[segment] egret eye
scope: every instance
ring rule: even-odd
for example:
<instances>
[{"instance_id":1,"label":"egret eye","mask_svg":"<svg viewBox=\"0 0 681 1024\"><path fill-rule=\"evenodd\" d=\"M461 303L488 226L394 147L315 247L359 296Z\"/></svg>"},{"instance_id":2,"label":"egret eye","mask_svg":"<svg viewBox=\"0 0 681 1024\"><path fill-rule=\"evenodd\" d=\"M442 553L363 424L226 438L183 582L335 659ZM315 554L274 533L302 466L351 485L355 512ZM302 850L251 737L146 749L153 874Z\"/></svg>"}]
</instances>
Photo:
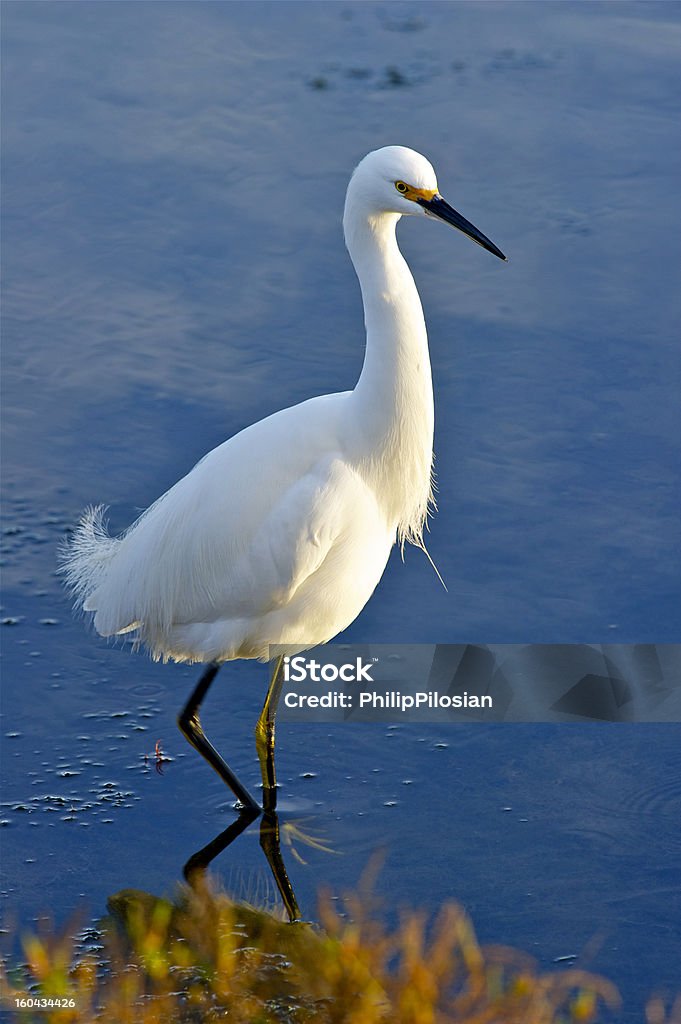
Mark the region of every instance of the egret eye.
<instances>
[{"instance_id":1,"label":"egret eye","mask_svg":"<svg viewBox=\"0 0 681 1024\"><path fill-rule=\"evenodd\" d=\"M405 194L408 190L408 186L405 182L401 181L396 181L395 186L398 192Z\"/></svg>"}]
</instances>

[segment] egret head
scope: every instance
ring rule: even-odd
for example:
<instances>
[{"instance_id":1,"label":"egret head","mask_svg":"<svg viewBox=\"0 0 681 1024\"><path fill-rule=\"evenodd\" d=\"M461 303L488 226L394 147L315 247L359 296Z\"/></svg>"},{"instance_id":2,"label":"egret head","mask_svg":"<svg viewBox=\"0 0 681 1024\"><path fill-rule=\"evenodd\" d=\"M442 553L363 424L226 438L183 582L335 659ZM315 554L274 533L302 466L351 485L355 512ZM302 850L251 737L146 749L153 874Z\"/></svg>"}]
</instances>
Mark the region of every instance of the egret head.
<instances>
[{"instance_id":1,"label":"egret head","mask_svg":"<svg viewBox=\"0 0 681 1024\"><path fill-rule=\"evenodd\" d=\"M416 151L400 146L389 146L369 153L355 169L347 193L345 218L347 231L350 211L355 212L359 206L365 216L382 214L431 216L449 223L502 260L507 258L484 234L449 205L439 193L435 172L428 160Z\"/></svg>"}]
</instances>

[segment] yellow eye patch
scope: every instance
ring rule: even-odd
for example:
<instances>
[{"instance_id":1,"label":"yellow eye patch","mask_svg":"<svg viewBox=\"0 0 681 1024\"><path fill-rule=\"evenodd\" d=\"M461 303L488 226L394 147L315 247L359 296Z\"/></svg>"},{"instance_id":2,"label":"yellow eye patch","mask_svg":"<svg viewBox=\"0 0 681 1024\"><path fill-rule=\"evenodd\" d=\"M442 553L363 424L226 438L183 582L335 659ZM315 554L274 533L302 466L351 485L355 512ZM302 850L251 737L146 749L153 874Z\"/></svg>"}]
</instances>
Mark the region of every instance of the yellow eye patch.
<instances>
[{"instance_id":1,"label":"yellow eye patch","mask_svg":"<svg viewBox=\"0 0 681 1024\"><path fill-rule=\"evenodd\" d=\"M406 198L413 201L423 200L430 201L437 195L437 190L422 189L416 188L403 181L399 180L395 182L395 187L398 192Z\"/></svg>"}]
</instances>

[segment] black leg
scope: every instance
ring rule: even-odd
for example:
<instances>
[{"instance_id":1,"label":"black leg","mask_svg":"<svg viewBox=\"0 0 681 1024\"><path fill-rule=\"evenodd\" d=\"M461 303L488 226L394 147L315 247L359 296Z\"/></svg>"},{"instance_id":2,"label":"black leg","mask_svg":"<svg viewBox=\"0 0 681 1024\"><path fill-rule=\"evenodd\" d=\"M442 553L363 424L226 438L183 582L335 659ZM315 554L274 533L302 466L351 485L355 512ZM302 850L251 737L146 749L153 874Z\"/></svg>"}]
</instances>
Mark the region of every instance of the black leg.
<instances>
[{"instance_id":1,"label":"black leg","mask_svg":"<svg viewBox=\"0 0 681 1024\"><path fill-rule=\"evenodd\" d=\"M230 788L243 806L260 812L260 807L206 737L200 721L199 708L220 668L220 663L211 663L200 679L178 719L178 726L187 739L199 752Z\"/></svg>"}]
</instances>

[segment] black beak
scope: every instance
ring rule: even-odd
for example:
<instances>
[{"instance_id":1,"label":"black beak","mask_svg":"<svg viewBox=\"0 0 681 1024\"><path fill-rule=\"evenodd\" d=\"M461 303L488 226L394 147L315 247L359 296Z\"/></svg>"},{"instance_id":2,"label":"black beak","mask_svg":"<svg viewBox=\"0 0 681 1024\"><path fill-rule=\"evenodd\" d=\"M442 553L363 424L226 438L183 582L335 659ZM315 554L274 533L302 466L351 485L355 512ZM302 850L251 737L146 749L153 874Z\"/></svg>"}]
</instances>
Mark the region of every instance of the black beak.
<instances>
[{"instance_id":1,"label":"black beak","mask_svg":"<svg viewBox=\"0 0 681 1024\"><path fill-rule=\"evenodd\" d=\"M419 197L416 201L425 209L427 214L434 216L452 225L461 231L478 244L502 260L506 260L505 256L497 246L471 223L455 210L439 195L435 195L430 201Z\"/></svg>"}]
</instances>

